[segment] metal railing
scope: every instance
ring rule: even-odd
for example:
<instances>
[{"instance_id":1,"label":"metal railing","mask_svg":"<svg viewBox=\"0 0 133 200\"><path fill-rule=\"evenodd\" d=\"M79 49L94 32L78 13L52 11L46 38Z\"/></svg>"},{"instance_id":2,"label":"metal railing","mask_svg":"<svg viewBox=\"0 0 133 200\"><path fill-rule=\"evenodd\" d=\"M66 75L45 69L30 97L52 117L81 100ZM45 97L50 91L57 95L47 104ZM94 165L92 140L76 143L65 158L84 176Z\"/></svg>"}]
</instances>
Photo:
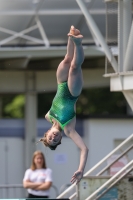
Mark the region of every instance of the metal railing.
<instances>
[{"instance_id":1,"label":"metal railing","mask_svg":"<svg viewBox=\"0 0 133 200\"><path fill-rule=\"evenodd\" d=\"M12 198L11 196L13 196L13 198L22 198L26 198L26 190L23 186L22 184L0 184L0 199L3 198ZM55 193L56 198L59 194L57 187L54 185L50 186L53 188L55 192ZM18 191L18 189L21 189L21 191ZM11 192L11 195L10 194Z\"/></svg>"},{"instance_id":2,"label":"metal railing","mask_svg":"<svg viewBox=\"0 0 133 200\"><path fill-rule=\"evenodd\" d=\"M84 200L94 200L94 199L96 200L103 196L106 192L110 189L119 181L126 176L129 172L133 170L133 160L131 161L124 167L118 172L107 181L99 188L94 192L87 198ZM98 193L102 191L100 190L104 190L104 192L103 192L99 195L97 196ZM124 173L123 173L126 169L127 171Z\"/></svg>"},{"instance_id":3,"label":"metal railing","mask_svg":"<svg viewBox=\"0 0 133 200\"><path fill-rule=\"evenodd\" d=\"M18 195L16 194L19 193L21 195L26 195L25 190L26 189L24 189L22 184L10 184L12 185L8 184L10 185L5 184L1 184L0 187L0 198L10 198L8 197L13 196L15 198L17 198ZM17 192L19 188L20 189L22 190L18 192ZM11 192L11 195L10 194Z\"/></svg>"},{"instance_id":4,"label":"metal railing","mask_svg":"<svg viewBox=\"0 0 133 200\"><path fill-rule=\"evenodd\" d=\"M106 161L107 161L107 159L119 150L120 150L120 148L127 144L127 143L133 139L133 134L130 136L119 145L112 151L100 161L93 167L87 172L84 175L84 177L86 177L96 170L99 167ZM111 164L107 166L101 171L97 174L95 175L98 176L102 174L112 165L124 155L133 148L133 145L132 145L128 148L118 157L111 163L109 163ZM73 189L74 189L74 186L76 189L76 184L74 184L67 189L61 194L56 198L58 199L63 198L65 196ZM72 200L76 197L77 193L75 192L71 197L70 195L69 199Z\"/></svg>"},{"instance_id":5,"label":"metal railing","mask_svg":"<svg viewBox=\"0 0 133 200\"><path fill-rule=\"evenodd\" d=\"M99 172L96 176L102 175L103 173L109 169L112 165L126 154L132 149L133 149L133 144L128 148L115 159L113 160L115 161L113 161Z\"/></svg>"}]
</instances>

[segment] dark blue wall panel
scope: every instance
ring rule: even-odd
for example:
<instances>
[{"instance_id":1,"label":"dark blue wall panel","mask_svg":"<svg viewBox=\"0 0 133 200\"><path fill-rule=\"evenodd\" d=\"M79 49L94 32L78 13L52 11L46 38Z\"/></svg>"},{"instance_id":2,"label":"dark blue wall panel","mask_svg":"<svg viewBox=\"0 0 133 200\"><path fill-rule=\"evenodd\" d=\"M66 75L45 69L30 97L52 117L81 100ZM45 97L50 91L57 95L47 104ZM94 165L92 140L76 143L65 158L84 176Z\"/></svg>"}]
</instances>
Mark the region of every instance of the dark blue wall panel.
<instances>
[{"instance_id":1,"label":"dark blue wall panel","mask_svg":"<svg viewBox=\"0 0 133 200\"><path fill-rule=\"evenodd\" d=\"M17 137L24 138L25 134L25 121L23 120L1 119L0 122L0 137ZM51 126L51 124L44 119L38 119L37 122L37 136L39 137L43 137L44 133L47 132L48 128L49 130ZM83 136L83 120L81 120L77 119L76 127L76 131L82 136ZM63 136L65 136L64 134L63 132Z\"/></svg>"}]
</instances>

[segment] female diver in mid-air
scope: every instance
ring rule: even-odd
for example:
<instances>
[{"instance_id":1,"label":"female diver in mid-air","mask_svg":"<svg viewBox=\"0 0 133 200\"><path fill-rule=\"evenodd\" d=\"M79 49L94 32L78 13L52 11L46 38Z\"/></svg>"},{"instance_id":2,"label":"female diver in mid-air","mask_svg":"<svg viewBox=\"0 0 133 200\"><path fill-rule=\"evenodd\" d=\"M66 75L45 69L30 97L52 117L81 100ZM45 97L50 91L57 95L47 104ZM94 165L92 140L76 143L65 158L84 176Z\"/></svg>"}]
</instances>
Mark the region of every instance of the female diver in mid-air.
<instances>
[{"instance_id":1,"label":"female diver in mid-air","mask_svg":"<svg viewBox=\"0 0 133 200\"><path fill-rule=\"evenodd\" d=\"M77 183L82 179L88 153L88 150L82 139L76 131L75 129L76 119L76 102L82 90L83 81L82 72L81 66L84 60L84 54L82 46L82 40L83 36L79 33L81 32L72 25L68 34L67 53L63 61L59 64L56 75L57 78L58 88L56 95L53 100L51 108L45 116L46 119L53 124L50 130L47 131L42 139L40 139L44 144L44 145L49 147L50 149L55 150L58 145L61 144L62 134L62 130L64 130L64 133L73 140L75 144L79 147L81 151L79 168L74 174L71 179L71 183Z\"/></svg>"}]
</instances>

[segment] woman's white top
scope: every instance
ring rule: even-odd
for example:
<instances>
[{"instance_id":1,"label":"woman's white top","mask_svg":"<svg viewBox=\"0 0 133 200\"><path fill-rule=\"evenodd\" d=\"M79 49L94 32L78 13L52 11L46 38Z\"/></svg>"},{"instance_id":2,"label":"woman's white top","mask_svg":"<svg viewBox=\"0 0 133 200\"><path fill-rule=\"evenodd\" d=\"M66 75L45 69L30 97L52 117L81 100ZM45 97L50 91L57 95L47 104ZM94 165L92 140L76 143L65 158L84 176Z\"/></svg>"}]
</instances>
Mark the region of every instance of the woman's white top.
<instances>
[{"instance_id":1,"label":"woman's white top","mask_svg":"<svg viewBox=\"0 0 133 200\"><path fill-rule=\"evenodd\" d=\"M32 182L39 182L43 183L48 182L52 182L52 170L48 168L46 169L37 169L35 170L27 169L25 173L23 181L27 181L28 180ZM49 196L49 190L42 190L28 189L28 193L39 196Z\"/></svg>"}]
</instances>

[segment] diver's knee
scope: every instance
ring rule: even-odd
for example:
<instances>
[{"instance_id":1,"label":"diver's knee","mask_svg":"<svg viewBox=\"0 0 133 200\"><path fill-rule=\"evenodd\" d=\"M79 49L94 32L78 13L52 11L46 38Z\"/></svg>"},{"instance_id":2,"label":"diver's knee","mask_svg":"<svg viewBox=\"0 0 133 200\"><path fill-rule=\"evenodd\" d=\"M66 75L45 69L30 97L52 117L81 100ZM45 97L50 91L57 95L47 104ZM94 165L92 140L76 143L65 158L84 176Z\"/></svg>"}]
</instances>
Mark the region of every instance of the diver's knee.
<instances>
[{"instance_id":1,"label":"diver's knee","mask_svg":"<svg viewBox=\"0 0 133 200\"><path fill-rule=\"evenodd\" d=\"M68 55L66 54L63 61L64 61L65 64L71 64L72 58Z\"/></svg>"}]
</instances>

